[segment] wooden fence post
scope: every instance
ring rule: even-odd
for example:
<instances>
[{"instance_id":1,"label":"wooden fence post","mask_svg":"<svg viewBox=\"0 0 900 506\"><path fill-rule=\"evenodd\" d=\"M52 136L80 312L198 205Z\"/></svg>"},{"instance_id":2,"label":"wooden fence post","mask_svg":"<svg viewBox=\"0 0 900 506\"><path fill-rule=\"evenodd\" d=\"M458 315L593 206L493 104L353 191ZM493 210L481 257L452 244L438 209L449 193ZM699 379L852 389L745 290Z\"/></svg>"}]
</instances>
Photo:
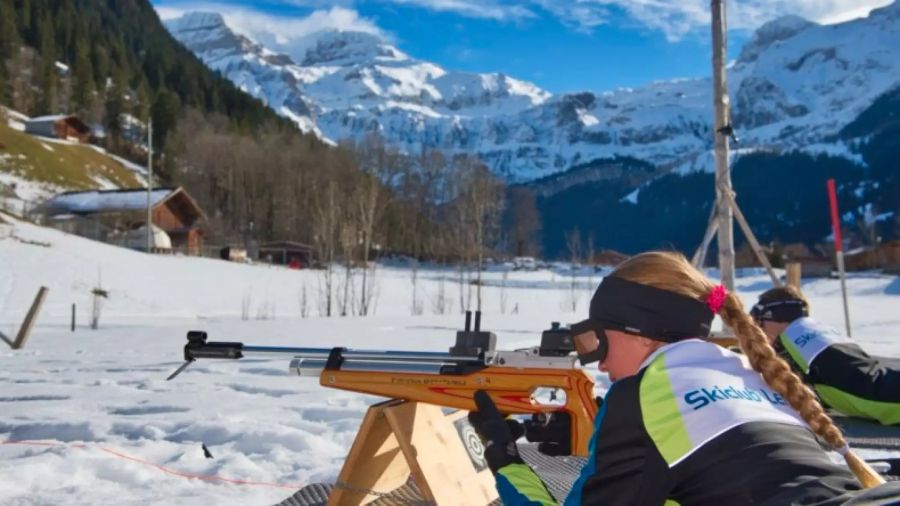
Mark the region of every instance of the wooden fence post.
<instances>
[{"instance_id":1,"label":"wooden fence post","mask_svg":"<svg viewBox=\"0 0 900 506\"><path fill-rule=\"evenodd\" d=\"M802 269L802 264L798 262L790 262L786 264L787 285L792 286L796 288L800 288L801 277Z\"/></svg>"},{"instance_id":2,"label":"wooden fence post","mask_svg":"<svg viewBox=\"0 0 900 506\"><path fill-rule=\"evenodd\" d=\"M12 349L20 349L24 346L47 294L49 290L47 287L42 286L39 290L30 309L29 310L20 328L16 338L12 345Z\"/></svg>"}]
</instances>

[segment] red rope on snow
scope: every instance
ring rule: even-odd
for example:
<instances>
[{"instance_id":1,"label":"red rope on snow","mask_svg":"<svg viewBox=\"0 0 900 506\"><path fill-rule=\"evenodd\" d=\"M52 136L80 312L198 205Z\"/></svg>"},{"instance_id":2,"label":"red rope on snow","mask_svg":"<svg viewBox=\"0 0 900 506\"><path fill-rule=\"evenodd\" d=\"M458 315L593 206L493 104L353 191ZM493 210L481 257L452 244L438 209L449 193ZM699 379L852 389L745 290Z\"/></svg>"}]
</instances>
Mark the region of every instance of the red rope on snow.
<instances>
[{"instance_id":1,"label":"red rope on snow","mask_svg":"<svg viewBox=\"0 0 900 506\"><path fill-rule=\"evenodd\" d=\"M159 464L125 454L109 448L103 447L97 447L102 451L121 459L135 462L153 467L165 473L170 475L188 479L196 479L204 481L221 482L241 485L256 486L265 486L281 488L286 488L296 490L304 487L305 485L286 484L241 480L221 477L217 475L200 475L182 472L168 468ZM3 440L0 444L9 445L44 446L44 447L63 446L81 449L88 449L89 447L84 444L68 444L60 442L51 442L24 440Z\"/></svg>"}]
</instances>

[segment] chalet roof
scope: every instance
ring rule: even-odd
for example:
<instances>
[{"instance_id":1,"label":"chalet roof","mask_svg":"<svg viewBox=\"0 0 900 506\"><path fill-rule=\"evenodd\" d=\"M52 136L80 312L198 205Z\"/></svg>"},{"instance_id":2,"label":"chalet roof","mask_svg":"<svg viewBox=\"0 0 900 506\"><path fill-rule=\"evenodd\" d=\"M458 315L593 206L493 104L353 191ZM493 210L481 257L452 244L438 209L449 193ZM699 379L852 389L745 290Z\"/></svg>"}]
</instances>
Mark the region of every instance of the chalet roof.
<instances>
[{"instance_id":1,"label":"chalet roof","mask_svg":"<svg viewBox=\"0 0 900 506\"><path fill-rule=\"evenodd\" d=\"M258 248L261 250L278 249L284 250L305 251L312 251L316 248L310 245L298 242L286 240L280 240L278 241L272 241L259 244Z\"/></svg>"},{"instance_id":2,"label":"chalet roof","mask_svg":"<svg viewBox=\"0 0 900 506\"><path fill-rule=\"evenodd\" d=\"M68 192L60 194L47 201L44 205L50 214L90 214L106 212L127 211L146 209L147 203L147 189L125 189L123 190L97 190ZM151 191L151 202L154 207L180 190L180 188L159 188Z\"/></svg>"},{"instance_id":3,"label":"chalet roof","mask_svg":"<svg viewBox=\"0 0 900 506\"><path fill-rule=\"evenodd\" d=\"M25 125L32 125L44 123L54 123L58 121L64 121L77 130L81 132L89 132L90 128L87 124L82 121L78 116L70 114L58 114L54 115L49 115L36 117L25 120Z\"/></svg>"},{"instance_id":4,"label":"chalet roof","mask_svg":"<svg viewBox=\"0 0 900 506\"><path fill-rule=\"evenodd\" d=\"M69 116L65 114L56 114L54 115L49 115L34 117L25 120L26 123L49 122L54 122L58 120L63 119Z\"/></svg>"}]
</instances>

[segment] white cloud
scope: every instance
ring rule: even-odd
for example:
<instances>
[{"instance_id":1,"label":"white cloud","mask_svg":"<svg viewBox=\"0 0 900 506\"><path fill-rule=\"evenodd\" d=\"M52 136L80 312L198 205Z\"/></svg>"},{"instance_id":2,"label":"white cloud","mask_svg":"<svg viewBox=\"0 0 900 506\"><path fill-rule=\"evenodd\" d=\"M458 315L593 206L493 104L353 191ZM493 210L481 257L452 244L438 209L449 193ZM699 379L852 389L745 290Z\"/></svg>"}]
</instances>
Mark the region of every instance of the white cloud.
<instances>
[{"instance_id":1,"label":"white cloud","mask_svg":"<svg viewBox=\"0 0 900 506\"><path fill-rule=\"evenodd\" d=\"M230 27L245 35L251 36L263 32L273 32L288 40L302 38L317 32L329 30L356 31L375 34L387 37L386 33L371 20L360 16L356 10L339 6L333 6L328 9L315 10L306 15L269 14L249 8L244 8L233 4L210 2L193 2L174 5L160 5L155 8L162 20L175 18L189 12L200 11L217 12L223 16ZM316 3L311 1L306 3Z\"/></svg>"},{"instance_id":2,"label":"white cloud","mask_svg":"<svg viewBox=\"0 0 900 506\"><path fill-rule=\"evenodd\" d=\"M439 11L452 11L464 16L496 19L501 20L530 18L535 16L535 12L542 11L556 18L566 26L581 32L590 32L600 25L611 24L630 26L635 25L663 33L671 41L677 40L690 33L706 33L710 22L709 0L418 0L376 0L384 2L413 5ZM728 0L727 10L729 28L751 31L766 22L783 15L792 14L820 23L835 23L866 16L872 9L890 4L891 0Z\"/></svg>"},{"instance_id":3,"label":"white cloud","mask_svg":"<svg viewBox=\"0 0 900 506\"><path fill-rule=\"evenodd\" d=\"M412 5L436 11L453 12L467 17L493 19L502 21L511 20L517 20L536 17L535 13L520 4L522 2L508 2L485 0L386 0L390 3Z\"/></svg>"},{"instance_id":4,"label":"white cloud","mask_svg":"<svg viewBox=\"0 0 900 506\"><path fill-rule=\"evenodd\" d=\"M647 28L664 33L669 40L677 40L690 32L707 30L710 22L709 0L532 0L563 20L576 23L582 28L590 28L604 22L612 22L623 15L627 18ZM893 0L743 0L727 2L728 26L733 29L754 29L767 21L783 15L792 14L820 23L835 23L867 15L872 9L890 4ZM553 7L547 7L552 2Z\"/></svg>"},{"instance_id":5,"label":"white cloud","mask_svg":"<svg viewBox=\"0 0 900 506\"><path fill-rule=\"evenodd\" d=\"M199 11L216 12L222 15L229 28L258 42L270 49L287 53L296 59L302 59L310 44L309 36L319 32L331 30L364 32L380 36L386 40L391 40L392 36L377 26L374 21L360 16L356 10L339 6L316 10L306 15L267 14L254 9L241 7L233 4L201 1L202 2L180 2L176 4L162 4L155 7L162 20L176 18L188 12ZM319 4L340 2L327 2L316 0L291 0L290 3L300 6L314 6Z\"/></svg>"},{"instance_id":6,"label":"white cloud","mask_svg":"<svg viewBox=\"0 0 900 506\"><path fill-rule=\"evenodd\" d=\"M307 16L269 15L249 7L241 7L234 4L209 2L172 4L164 0L156 7L162 18L173 17L192 10L210 10L222 13L229 25L264 44L275 42L288 48L310 34L323 29L353 30L382 35L391 40L372 20L361 16L353 7L365 3L398 4L442 12L452 12L464 17L516 22L535 18L541 13L553 16L570 29L589 33L600 25L609 24L631 27L636 26L664 34L671 42L693 33L706 33L710 21L709 0L281 0L283 4L316 9ZM788 13L821 23L835 23L867 15L872 9L889 4L893 0L728 0L727 11L729 29L751 30L772 19Z\"/></svg>"},{"instance_id":7,"label":"white cloud","mask_svg":"<svg viewBox=\"0 0 900 506\"><path fill-rule=\"evenodd\" d=\"M550 0L530 0L536 5L556 17L565 25L578 31L588 33L598 26L608 23L612 17L608 7L596 2Z\"/></svg>"}]
</instances>

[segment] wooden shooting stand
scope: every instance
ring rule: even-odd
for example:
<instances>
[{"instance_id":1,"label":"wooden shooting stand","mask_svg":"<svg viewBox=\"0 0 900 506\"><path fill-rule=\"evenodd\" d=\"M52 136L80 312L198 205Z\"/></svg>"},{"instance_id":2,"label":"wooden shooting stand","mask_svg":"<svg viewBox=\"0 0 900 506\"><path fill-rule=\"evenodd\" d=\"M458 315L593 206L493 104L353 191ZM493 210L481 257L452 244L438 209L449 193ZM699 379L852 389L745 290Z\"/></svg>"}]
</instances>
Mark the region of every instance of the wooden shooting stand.
<instances>
[{"instance_id":1,"label":"wooden shooting stand","mask_svg":"<svg viewBox=\"0 0 900 506\"><path fill-rule=\"evenodd\" d=\"M430 504L445 505L486 505L498 498L493 476L483 460L481 443L466 419L466 411L455 411L446 416L439 406L393 399L369 407L336 483L328 499L328 506L358 505L370 503L406 485L411 476L419 490L423 500Z\"/></svg>"}]
</instances>

